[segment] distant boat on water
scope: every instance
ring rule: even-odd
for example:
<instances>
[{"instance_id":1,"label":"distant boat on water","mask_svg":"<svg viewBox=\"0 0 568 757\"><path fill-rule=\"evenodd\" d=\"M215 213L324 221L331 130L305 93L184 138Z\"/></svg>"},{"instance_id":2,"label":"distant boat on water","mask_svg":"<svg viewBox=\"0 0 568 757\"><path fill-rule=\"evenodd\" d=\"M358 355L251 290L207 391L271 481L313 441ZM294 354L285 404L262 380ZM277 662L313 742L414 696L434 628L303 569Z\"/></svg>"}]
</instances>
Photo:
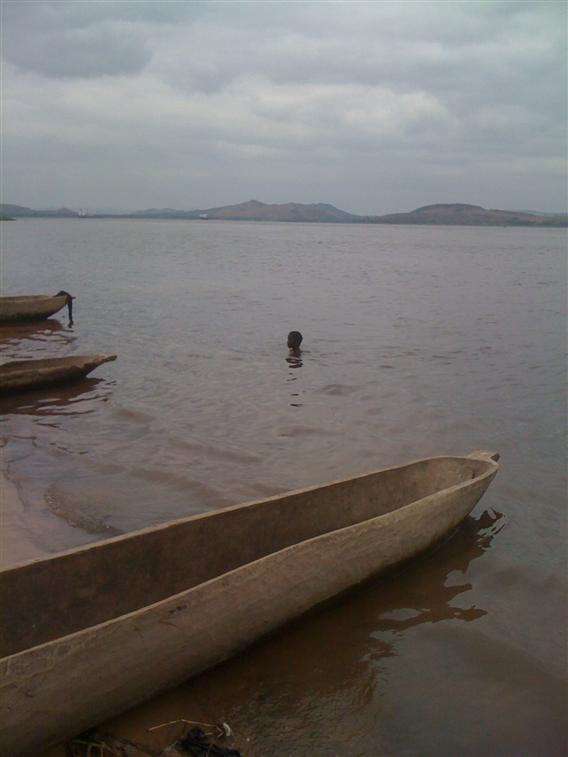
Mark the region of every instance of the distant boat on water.
<instances>
[{"instance_id":1,"label":"distant boat on water","mask_svg":"<svg viewBox=\"0 0 568 757\"><path fill-rule=\"evenodd\" d=\"M206 213L201 213L203 214L199 214L199 219L202 220L209 220L209 215Z\"/></svg>"}]
</instances>

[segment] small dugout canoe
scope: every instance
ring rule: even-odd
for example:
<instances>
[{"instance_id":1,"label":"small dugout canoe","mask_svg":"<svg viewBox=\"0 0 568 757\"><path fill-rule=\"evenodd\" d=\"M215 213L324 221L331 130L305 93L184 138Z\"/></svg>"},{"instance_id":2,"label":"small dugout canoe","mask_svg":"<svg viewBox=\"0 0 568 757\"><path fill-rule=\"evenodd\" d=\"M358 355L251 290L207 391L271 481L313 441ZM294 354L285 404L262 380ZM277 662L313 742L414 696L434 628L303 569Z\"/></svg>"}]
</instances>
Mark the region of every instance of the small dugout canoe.
<instances>
[{"instance_id":1,"label":"small dugout canoe","mask_svg":"<svg viewBox=\"0 0 568 757\"><path fill-rule=\"evenodd\" d=\"M428 458L404 465L174 521L22 564L0 572L0 601L6 609L0 621L0 753L16 757L30 754L75 735L230 657L256 640L329 599L426 550L451 533L476 505L498 471L497 453L475 452L468 456Z\"/></svg>"},{"instance_id":2,"label":"small dugout canoe","mask_svg":"<svg viewBox=\"0 0 568 757\"><path fill-rule=\"evenodd\" d=\"M53 296L41 295L0 297L0 322L26 321L33 320L43 320L53 315L63 308L69 301L70 295L64 291Z\"/></svg>"},{"instance_id":3,"label":"small dugout canoe","mask_svg":"<svg viewBox=\"0 0 568 757\"><path fill-rule=\"evenodd\" d=\"M79 379L85 376L102 364L116 359L116 355L110 354L101 354L103 355L73 356L60 358L38 359L8 362L0 366L0 396L56 384L63 383Z\"/></svg>"}]
</instances>

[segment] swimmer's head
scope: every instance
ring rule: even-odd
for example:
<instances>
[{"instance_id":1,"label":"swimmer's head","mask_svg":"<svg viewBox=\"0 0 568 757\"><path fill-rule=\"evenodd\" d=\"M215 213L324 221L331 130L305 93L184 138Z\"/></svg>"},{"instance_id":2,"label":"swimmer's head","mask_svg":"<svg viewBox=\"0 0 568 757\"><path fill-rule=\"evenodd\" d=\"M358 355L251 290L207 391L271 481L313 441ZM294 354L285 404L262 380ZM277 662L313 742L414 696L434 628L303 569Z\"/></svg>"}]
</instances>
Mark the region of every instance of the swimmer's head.
<instances>
[{"instance_id":1,"label":"swimmer's head","mask_svg":"<svg viewBox=\"0 0 568 757\"><path fill-rule=\"evenodd\" d=\"M288 348L295 350L299 349L300 346L303 340L302 334L297 331L291 331L288 335L287 340L287 344Z\"/></svg>"}]
</instances>

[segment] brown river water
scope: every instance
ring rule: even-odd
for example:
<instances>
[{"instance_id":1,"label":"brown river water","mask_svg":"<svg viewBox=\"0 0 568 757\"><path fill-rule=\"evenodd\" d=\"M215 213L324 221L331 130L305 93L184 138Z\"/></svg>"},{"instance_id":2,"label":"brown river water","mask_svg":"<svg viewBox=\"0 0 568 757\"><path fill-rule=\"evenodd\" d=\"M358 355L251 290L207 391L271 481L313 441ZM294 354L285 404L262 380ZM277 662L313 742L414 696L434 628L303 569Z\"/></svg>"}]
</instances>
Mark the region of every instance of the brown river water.
<instances>
[{"instance_id":1,"label":"brown river water","mask_svg":"<svg viewBox=\"0 0 568 757\"><path fill-rule=\"evenodd\" d=\"M119 355L80 383L1 401L3 458L7 474L17 487L24 506L11 537L41 555L175 518L432 455L463 454L482 447L500 451L502 470L460 531L433 553L309 616L226 663L120 719L115 727L134 739L147 727L178 718L228 721L244 757L330 755L566 755L566 276L566 232L552 229L406 227L215 222L32 219L2 224L2 294L70 292L76 296L73 328L62 313L42 324L0 329L0 360L105 352ZM284 341L291 328L304 332L302 358L291 359Z\"/></svg>"}]
</instances>

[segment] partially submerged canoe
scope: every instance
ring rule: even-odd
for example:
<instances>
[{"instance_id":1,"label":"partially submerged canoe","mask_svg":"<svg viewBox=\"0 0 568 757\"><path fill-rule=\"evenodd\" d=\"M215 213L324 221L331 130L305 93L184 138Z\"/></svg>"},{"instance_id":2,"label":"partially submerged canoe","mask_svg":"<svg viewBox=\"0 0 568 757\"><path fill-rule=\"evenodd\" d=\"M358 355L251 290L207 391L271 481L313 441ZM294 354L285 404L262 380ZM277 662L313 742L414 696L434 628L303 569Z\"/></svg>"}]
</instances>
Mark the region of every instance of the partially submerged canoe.
<instances>
[{"instance_id":1,"label":"partially submerged canoe","mask_svg":"<svg viewBox=\"0 0 568 757\"><path fill-rule=\"evenodd\" d=\"M62 293L54 296L41 295L25 296L0 297L0 322L5 322L27 320L39 320L47 318L54 314L64 307L68 301L68 293Z\"/></svg>"},{"instance_id":2,"label":"partially submerged canoe","mask_svg":"<svg viewBox=\"0 0 568 757\"><path fill-rule=\"evenodd\" d=\"M0 623L0 753L14 756L32 753L74 735L231 656L264 635L336 595L428 549L455 529L474 507L498 471L497 454L477 452L465 457L432 458L179 520L19 565L0 573L0 600L4 609Z\"/></svg>"},{"instance_id":3,"label":"partially submerged canoe","mask_svg":"<svg viewBox=\"0 0 568 757\"><path fill-rule=\"evenodd\" d=\"M108 354L103 355L73 356L61 358L38 359L8 362L0 366L0 396L13 393L79 379L85 376L102 364L116 359L116 355Z\"/></svg>"}]
</instances>

